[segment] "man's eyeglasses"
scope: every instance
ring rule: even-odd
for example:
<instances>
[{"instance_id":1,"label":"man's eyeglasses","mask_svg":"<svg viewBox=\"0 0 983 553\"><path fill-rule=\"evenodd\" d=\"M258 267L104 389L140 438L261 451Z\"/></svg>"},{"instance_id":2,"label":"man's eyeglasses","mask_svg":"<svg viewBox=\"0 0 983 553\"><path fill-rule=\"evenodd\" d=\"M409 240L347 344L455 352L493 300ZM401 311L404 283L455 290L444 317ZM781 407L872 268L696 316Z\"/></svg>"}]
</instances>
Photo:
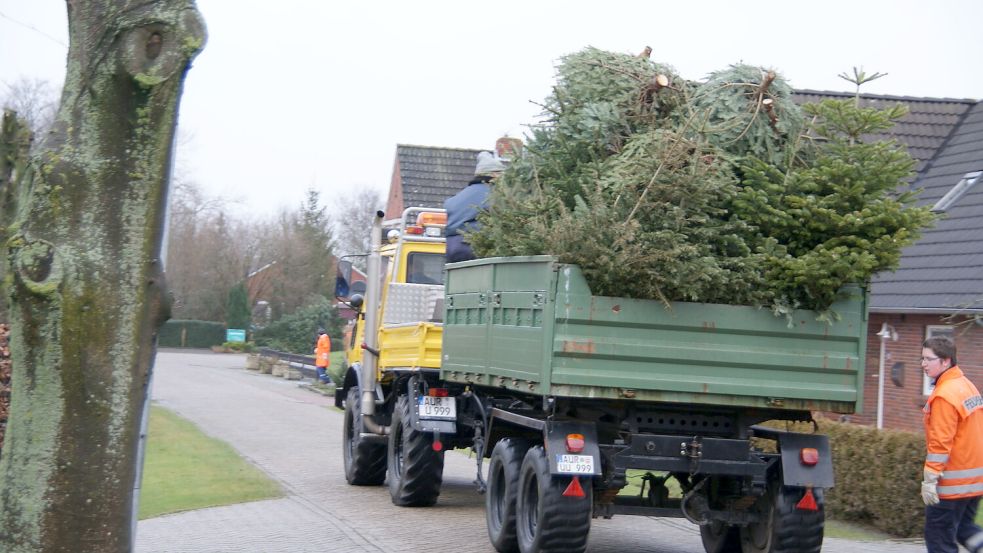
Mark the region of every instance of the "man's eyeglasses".
<instances>
[{"instance_id":1,"label":"man's eyeglasses","mask_svg":"<svg viewBox=\"0 0 983 553\"><path fill-rule=\"evenodd\" d=\"M922 363L923 362L927 363L938 360L940 358L938 357L921 357L920 359Z\"/></svg>"}]
</instances>

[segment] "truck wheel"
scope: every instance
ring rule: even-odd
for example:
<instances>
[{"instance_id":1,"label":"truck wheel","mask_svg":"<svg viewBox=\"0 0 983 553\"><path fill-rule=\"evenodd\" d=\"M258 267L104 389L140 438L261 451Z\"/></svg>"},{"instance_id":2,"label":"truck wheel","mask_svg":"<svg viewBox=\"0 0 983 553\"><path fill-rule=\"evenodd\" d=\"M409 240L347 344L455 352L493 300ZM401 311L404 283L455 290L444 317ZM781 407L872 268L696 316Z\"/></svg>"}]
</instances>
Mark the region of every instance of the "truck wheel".
<instances>
[{"instance_id":1,"label":"truck wheel","mask_svg":"<svg viewBox=\"0 0 983 553\"><path fill-rule=\"evenodd\" d=\"M408 396L403 395L398 398L392 420L387 456L389 488L393 503L400 506L430 506L436 503L440 491L444 461L444 452L433 450L433 437L414 428L411 422L411 407Z\"/></svg>"},{"instance_id":2,"label":"truck wheel","mask_svg":"<svg viewBox=\"0 0 983 553\"><path fill-rule=\"evenodd\" d=\"M741 547L740 532L738 527L725 524L718 521L714 521L709 524L700 526L700 532L704 548L707 553L741 553Z\"/></svg>"},{"instance_id":3,"label":"truck wheel","mask_svg":"<svg viewBox=\"0 0 983 553\"><path fill-rule=\"evenodd\" d=\"M343 450L345 474L347 482L352 485L380 485L384 482L386 473L386 464L385 445L381 443L370 443L360 437L362 426L360 403L361 399L358 386L349 389L345 404L343 438Z\"/></svg>"},{"instance_id":4,"label":"truck wheel","mask_svg":"<svg viewBox=\"0 0 983 553\"><path fill-rule=\"evenodd\" d=\"M519 550L516 534L516 502L520 470L523 458L530 446L530 442L520 439L506 438L499 441L494 448L489 462L488 477L488 486L486 498L486 521L490 542L499 553L513 553Z\"/></svg>"},{"instance_id":5,"label":"truck wheel","mask_svg":"<svg viewBox=\"0 0 983 553\"><path fill-rule=\"evenodd\" d=\"M571 477L550 475L548 462L542 446L534 446L525 454L520 471L516 513L516 530L519 549L522 553L582 553L586 548L592 513L592 487L588 478L582 486L586 497L563 497L563 493L571 481Z\"/></svg>"},{"instance_id":6,"label":"truck wheel","mask_svg":"<svg viewBox=\"0 0 983 553\"><path fill-rule=\"evenodd\" d=\"M824 529L824 508L821 503L817 511L798 510L795 506L802 496L803 492L802 488L787 488L779 484L773 484L767 494L756 503L763 512L762 520L742 528L740 534L743 553L820 553L822 545Z\"/></svg>"}]
</instances>

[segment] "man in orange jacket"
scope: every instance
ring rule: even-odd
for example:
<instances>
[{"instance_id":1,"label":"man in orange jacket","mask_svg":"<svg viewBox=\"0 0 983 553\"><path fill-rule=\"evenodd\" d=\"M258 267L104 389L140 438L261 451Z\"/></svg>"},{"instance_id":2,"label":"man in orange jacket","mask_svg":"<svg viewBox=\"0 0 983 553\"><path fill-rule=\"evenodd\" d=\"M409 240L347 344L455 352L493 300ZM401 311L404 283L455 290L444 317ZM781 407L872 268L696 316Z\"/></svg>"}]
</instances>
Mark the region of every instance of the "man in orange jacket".
<instances>
[{"instance_id":1,"label":"man in orange jacket","mask_svg":"<svg viewBox=\"0 0 983 553\"><path fill-rule=\"evenodd\" d=\"M330 364L330 356L331 348L330 339L327 334L325 329L319 327L315 350L315 358L316 370L319 381L325 384L331 383L331 379L327 374L327 368Z\"/></svg>"},{"instance_id":2,"label":"man in orange jacket","mask_svg":"<svg viewBox=\"0 0 983 553\"><path fill-rule=\"evenodd\" d=\"M928 553L958 553L958 542L972 553L983 553L983 530L974 522L983 490L983 400L978 390L957 365L955 344L948 337L933 337L923 343L921 363L924 372L936 385L923 410L927 449L923 472L922 496L926 506L925 538Z\"/></svg>"}]
</instances>

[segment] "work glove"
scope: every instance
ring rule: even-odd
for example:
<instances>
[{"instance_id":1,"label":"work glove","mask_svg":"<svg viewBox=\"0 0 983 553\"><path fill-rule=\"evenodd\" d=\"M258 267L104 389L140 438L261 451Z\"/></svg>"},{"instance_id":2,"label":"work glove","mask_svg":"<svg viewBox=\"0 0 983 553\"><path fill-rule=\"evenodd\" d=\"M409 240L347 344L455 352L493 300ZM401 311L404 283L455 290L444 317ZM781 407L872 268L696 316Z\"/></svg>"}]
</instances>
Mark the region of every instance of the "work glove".
<instances>
[{"instance_id":1,"label":"work glove","mask_svg":"<svg viewBox=\"0 0 983 553\"><path fill-rule=\"evenodd\" d=\"M939 498L937 488L941 473L935 473L928 470L923 470L923 481L921 487L921 493L923 501L927 506L935 505L939 503Z\"/></svg>"}]
</instances>

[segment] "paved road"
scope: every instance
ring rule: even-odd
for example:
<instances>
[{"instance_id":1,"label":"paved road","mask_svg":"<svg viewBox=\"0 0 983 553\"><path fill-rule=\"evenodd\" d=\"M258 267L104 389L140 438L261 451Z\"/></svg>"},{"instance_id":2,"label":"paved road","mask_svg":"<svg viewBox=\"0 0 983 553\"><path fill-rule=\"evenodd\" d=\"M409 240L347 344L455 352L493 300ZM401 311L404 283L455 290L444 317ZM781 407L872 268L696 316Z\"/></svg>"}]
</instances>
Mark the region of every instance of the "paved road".
<instances>
[{"instance_id":1,"label":"paved road","mask_svg":"<svg viewBox=\"0 0 983 553\"><path fill-rule=\"evenodd\" d=\"M286 498L167 515L138 523L136 553L321 553L329 551L387 553L449 551L457 553L495 553L487 540L482 497L473 491L474 460L455 452L447 453L442 492L437 506L429 508L399 508L392 505L386 487L351 487L344 480L340 450L342 414L333 408L333 400L311 392L293 382L244 370L245 355L169 352L158 353L152 396L158 403L195 422L206 433L225 441L282 485ZM588 551L592 553L704 553L696 527L681 519L618 516L610 520L594 519ZM889 552L894 553L924 552L924 546L909 543L867 542L827 539L823 553Z\"/></svg>"}]
</instances>

